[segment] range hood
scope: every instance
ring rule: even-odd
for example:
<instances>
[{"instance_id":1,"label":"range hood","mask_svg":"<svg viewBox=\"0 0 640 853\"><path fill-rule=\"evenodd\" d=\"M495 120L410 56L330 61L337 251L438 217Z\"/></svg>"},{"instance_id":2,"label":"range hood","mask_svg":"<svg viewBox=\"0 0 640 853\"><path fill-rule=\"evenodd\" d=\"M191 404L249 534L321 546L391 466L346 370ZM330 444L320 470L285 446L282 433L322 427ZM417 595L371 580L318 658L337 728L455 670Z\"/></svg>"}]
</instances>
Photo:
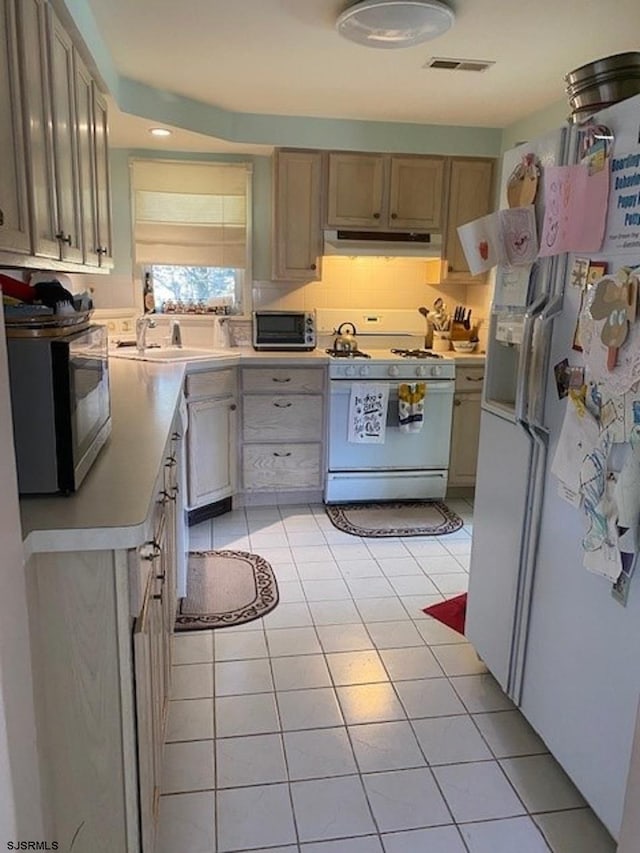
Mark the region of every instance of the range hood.
<instances>
[{"instance_id":1,"label":"range hood","mask_svg":"<svg viewBox=\"0 0 640 853\"><path fill-rule=\"evenodd\" d=\"M405 257L424 259L442 258L442 237L440 233L411 232L376 232L349 230L325 230L323 255Z\"/></svg>"}]
</instances>

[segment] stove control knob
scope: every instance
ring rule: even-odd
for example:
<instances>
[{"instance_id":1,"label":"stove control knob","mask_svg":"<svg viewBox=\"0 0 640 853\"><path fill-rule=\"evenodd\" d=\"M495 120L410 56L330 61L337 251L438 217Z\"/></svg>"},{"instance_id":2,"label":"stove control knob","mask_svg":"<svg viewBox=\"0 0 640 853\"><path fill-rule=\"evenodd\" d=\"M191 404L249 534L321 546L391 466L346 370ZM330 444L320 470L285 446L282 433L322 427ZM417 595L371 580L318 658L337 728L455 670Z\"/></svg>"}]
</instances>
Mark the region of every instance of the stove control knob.
<instances>
[{"instance_id":1,"label":"stove control knob","mask_svg":"<svg viewBox=\"0 0 640 853\"><path fill-rule=\"evenodd\" d=\"M394 377L398 377L400 372L398 366L393 365L389 367L388 371L388 375Z\"/></svg>"},{"instance_id":2,"label":"stove control knob","mask_svg":"<svg viewBox=\"0 0 640 853\"><path fill-rule=\"evenodd\" d=\"M356 371L354 366L347 366L345 369L345 376L351 377L355 375Z\"/></svg>"},{"instance_id":3,"label":"stove control knob","mask_svg":"<svg viewBox=\"0 0 640 853\"><path fill-rule=\"evenodd\" d=\"M421 365L416 368L416 375L419 377L424 377L426 374L426 367Z\"/></svg>"},{"instance_id":4,"label":"stove control knob","mask_svg":"<svg viewBox=\"0 0 640 853\"><path fill-rule=\"evenodd\" d=\"M435 366L431 367L430 372L431 376L440 376L442 373L442 368L439 366Z\"/></svg>"},{"instance_id":5,"label":"stove control knob","mask_svg":"<svg viewBox=\"0 0 640 853\"><path fill-rule=\"evenodd\" d=\"M359 372L360 376L364 377L369 375L370 374L370 370L369 366L361 366Z\"/></svg>"}]
</instances>

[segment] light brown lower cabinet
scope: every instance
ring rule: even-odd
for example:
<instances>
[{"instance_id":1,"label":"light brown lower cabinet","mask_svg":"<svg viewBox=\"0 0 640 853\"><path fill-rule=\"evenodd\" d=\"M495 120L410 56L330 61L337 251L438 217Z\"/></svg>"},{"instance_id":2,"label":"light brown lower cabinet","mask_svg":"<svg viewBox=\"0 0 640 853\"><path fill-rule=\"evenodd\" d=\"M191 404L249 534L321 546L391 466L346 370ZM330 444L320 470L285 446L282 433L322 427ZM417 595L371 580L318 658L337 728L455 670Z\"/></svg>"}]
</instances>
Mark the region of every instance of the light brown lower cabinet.
<instances>
[{"instance_id":1,"label":"light brown lower cabinet","mask_svg":"<svg viewBox=\"0 0 640 853\"><path fill-rule=\"evenodd\" d=\"M163 468L159 473L152 507L144 528L149 537L137 548L36 553L27 562L29 613L39 740L42 762L47 838L58 841L59 849L79 853L154 853L171 670L171 643L176 611L176 524L183 511L178 487L181 452L179 435L174 433L165 450Z\"/></svg>"},{"instance_id":2,"label":"light brown lower cabinet","mask_svg":"<svg viewBox=\"0 0 640 853\"><path fill-rule=\"evenodd\" d=\"M458 365L456 369L456 380L452 422L450 461L448 483L448 487L471 487L475 486L478 454L483 376L485 367L476 365L467 366Z\"/></svg>"},{"instance_id":3,"label":"light brown lower cabinet","mask_svg":"<svg viewBox=\"0 0 640 853\"><path fill-rule=\"evenodd\" d=\"M260 492L320 491L324 485L325 371L324 367L312 368L247 367L241 369L242 398L242 442L241 453L242 487L245 493Z\"/></svg>"}]
</instances>

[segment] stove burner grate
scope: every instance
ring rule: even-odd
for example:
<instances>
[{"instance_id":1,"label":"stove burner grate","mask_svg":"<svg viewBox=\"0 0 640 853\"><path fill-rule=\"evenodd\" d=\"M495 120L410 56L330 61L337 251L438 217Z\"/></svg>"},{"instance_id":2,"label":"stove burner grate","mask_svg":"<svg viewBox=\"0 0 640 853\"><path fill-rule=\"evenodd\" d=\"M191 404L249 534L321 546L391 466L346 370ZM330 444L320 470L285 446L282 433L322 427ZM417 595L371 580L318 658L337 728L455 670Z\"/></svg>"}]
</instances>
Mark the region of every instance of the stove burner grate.
<instances>
[{"instance_id":1,"label":"stove burner grate","mask_svg":"<svg viewBox=\"0 0 640 853\"><path fill-rule=\"evenodd\" d=\"M441 359L442 355L421 349L391 349L391 353L407 358L428 359Z\"/></svg>"},{"instance_id":2,"label":"stove burner grate","mask_svg":"<svg viewBox=\"0 0 640 853\"><path fill-rule=\"evenodd\" d=\"M337 350L329 348L324 351L332 357L337 358L345 358L349 359L354 358L365 358L369 359L372 357L370 355L359 350L351 351Z\"/></svg>"}]
</instances>

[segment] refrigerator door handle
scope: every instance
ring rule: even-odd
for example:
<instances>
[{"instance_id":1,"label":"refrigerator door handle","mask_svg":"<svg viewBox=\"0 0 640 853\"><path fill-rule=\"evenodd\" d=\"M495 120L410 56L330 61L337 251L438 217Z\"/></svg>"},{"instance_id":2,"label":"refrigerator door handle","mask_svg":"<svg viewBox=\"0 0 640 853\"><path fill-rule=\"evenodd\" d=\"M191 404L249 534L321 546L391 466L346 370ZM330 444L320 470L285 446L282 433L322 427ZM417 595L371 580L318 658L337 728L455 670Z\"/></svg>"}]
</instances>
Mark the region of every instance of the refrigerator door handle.
<instances>
[{"instance_id":1,"label":"refrigerator door handle","mask_svg":"<svg viewBox=\"0 0 640 853\"><path fill-rule=\"evenodd\" d=\"M528 385L527 415L529 424L533 427L546 432L544 421L545 388L553 320L561 312L563 303L562 295L556 295L547 303L542 312L535 318L532 339L532 355L530 363L530 373Z\"/></svg>"},{"instance_id":2,"label":"refrigerator door handle","mask_svg":"<svg viewBox=\"0 0 640 853\"><path fill-rule=\"evenodd\" d=\"M533 354L532 345L535 321L540 315L544 308L547 298L547 294L541 294L530 306L525 315L524 322L523 337L518 364L518 380L516 389L515 410L515 418L517 422L527 423L528 417L528 408L530 373Z\"/></svg>"}]
</instances>

